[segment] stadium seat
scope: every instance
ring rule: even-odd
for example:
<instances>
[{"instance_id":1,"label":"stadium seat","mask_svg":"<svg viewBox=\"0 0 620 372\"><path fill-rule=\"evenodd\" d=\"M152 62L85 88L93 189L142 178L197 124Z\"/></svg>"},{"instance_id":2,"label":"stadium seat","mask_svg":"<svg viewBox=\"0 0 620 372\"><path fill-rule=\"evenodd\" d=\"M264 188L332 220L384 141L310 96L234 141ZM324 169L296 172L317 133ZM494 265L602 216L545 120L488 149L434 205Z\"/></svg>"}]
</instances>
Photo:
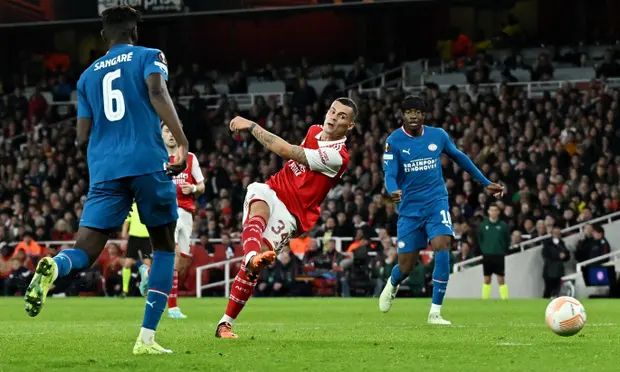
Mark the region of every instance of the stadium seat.
<instances>
[{"instance_id":1,"label":"stadium seat","mask_svg":"<svg viewBox=\"0 0 620 372\"><path fill-rule=\"evenodd\" d=\"M529 70L523 69L513 69L515 70L510 70L511 75L513 76L520 82L530 81L531 79L531 73Z\"/></svg>"},{"instance_id":2,"label":"stadium seat","mask_svg":"<svg viewBox=\"0 0 620 372\"><path fill-rule=\"evenodd\" d=\"M214 84L213 85L214 89L220 94L228 94L229 92L229 88L228 84L224 83L216 83Z\"/></svg>"},{"instance_id":3,"label":"stadium seat","mask_svg":"<svg viewBox=\"0 0 620 372\"><path fill-rule=\"evenodd\" d=\"M545 48L526 48L521 51L523 58L526 62L531 64L532 63L536 62L539 56L540 55L544 53L549 53L549 50Z\"/></svg>"},{"instance_id":4,"label":"stadium seat","mask_svg":"<svg viewBox=\"0 0 620 372\"><path fill-rule=\"evenodd\" d=\"M284 93L286 90L285 83L282 81L271 81L267 82L253 82L248 85L248 93Z\"/></svg>"},{"instance_id":5,"label":"stadium seat","mask_svg":"<svg viewBox=\"0 0 620 372\"><path fill-rule=\"evenodd\" d=\"M467 83L466 75L462 73L447 73L441 74L431 75L425 78L425 82L433 82L439 85L462 85Z\"/></svg>"},{"instance_id":6,"label":"stadium seat","mask_svg":"<svg viewBox=\"0 0 620 372\"><path fill-rule=\"evenodd\" d=\"M558 80L562 81L567 80L590 80L595 78L595 70L591 67L584 67L582 68L559 68L554 71L554 80Z\"/></svg>"}]
</instances>

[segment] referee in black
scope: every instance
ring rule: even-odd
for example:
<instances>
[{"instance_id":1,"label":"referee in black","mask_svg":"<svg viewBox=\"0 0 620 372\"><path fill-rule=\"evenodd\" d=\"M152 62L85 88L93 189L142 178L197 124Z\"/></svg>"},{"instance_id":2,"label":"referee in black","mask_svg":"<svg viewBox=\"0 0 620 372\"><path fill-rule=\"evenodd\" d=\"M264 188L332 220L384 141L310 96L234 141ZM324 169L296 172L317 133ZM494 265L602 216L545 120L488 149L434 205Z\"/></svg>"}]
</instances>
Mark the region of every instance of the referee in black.
<instances>
[{"instance_id":1,"label":"referee in black","mask_svg":"<svg viewBox=\"0 0 620 372\"><path fill-rule=\"evenodd\" d=\"M482 288L482 298L486 299L490 298L491 292L491 278L492 274L496 274L499 287L500 298L504 300L508 298L508 288L505 282L505 256L509 249L510 245L510 233L507 224L499 219L500 211L499 207L495 204L490 204L488 211L488 217L480 224L478 234L479 245L483 258L483 268L484 282Z\"/></svg>"}]
</instances>

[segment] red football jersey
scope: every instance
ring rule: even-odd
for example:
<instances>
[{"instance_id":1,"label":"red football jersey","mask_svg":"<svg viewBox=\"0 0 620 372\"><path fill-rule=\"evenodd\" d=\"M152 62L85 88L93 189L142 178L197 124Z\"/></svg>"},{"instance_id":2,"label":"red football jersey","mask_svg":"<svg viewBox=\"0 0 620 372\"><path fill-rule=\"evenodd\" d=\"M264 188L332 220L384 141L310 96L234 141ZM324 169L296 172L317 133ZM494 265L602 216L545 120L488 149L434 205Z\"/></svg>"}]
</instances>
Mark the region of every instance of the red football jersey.
<instances>
[{"instance_id":1,"label":"red football jersey","mask_svg":"<svg viewBox=\"0 0 620 372\"><path fill-rule=\"evenodd\" d=\"M273 189L280 200L284 203L288 210L298 221L298 234L308 231L314 226L320 216L320 206L332 187L337 185L348 165L349 157L345 142L346 138L335 141L319 141L323 126L313 124L309 129L302 145L305 150L309 164L309 168L293 160L288 160L280 171L273 175L266 183Z\"/></svg>"},{"instance_id":2,"label":"red football jersey","mask_svg":"<svg viewBox=\"0 0 620 372\"><path fill-rule=\"evenodd\" d=\"M177 202L179 207L184 209L191 213L195 212L195 199L193 194L183 194L181 186L184 183L195 185L203 181L204 179L196 157L193 153L189 152L186 160L187 166L185 170L172 178L176 186L177 196ZM174 162L174 155L169 155L170 162Z\"/></svg>"}]
</instances>

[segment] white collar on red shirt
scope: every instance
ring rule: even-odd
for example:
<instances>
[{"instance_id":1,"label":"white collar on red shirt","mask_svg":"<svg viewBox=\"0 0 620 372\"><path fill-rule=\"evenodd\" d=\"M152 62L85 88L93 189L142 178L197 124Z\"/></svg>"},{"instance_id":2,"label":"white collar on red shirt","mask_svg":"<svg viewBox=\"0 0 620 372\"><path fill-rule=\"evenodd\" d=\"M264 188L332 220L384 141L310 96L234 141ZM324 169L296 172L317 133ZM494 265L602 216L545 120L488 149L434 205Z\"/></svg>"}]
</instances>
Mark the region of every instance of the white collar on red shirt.
<instances>
[{"instance_id":1,"label":"white collar on red shirt","mask_svg":"<svg viewBox=\"0 0 620 372\"><path fill-rule=\"evenodd\" d=\"M409 137L415 138L416 136L413 136L407 132L404 128L404 126L401 126L402 131ZM417 136L418 137L422 137L424 135L424 131L425 131L424 125L422 125L422 132L420 136Z\"/></svg>"},{"instance_id":2,"label":"white collar on red shirt","mask_svg":"<svg viewBox=\"0 0 620 372\"><path fill-rule=\"evenodd\" d=\"M322 141L320 138L323 131L320 131L315 137L318 141L318 142L324 146L331 146L335 145L342 144L347 140L346 136L338 140L330 141Z\"/></svg>"}]
</instances>

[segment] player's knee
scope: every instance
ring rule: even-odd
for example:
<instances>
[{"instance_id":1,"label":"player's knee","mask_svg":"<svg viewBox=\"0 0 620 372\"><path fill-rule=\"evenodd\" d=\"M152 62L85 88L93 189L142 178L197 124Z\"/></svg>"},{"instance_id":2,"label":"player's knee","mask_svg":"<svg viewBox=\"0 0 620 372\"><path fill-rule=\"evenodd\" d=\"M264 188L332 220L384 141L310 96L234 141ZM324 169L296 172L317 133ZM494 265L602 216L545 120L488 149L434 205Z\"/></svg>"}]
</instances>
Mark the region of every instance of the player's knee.
<instances>
[{"instance_id":1,"label":"player's knee","mask_svg":"<svg viewBox=\"0 0 620 372\"><path fill-rule=\"evenodd\" d=\"M268 221L270 216L270 209L267 203L261 200L254 200L250 206L249 212L248 214L248 218L251 218L255 216L259 216L265 220L266 221Z\"/></svg>"},{"instance_id":2,"label":"player's knee","mask_svg":"<svg viewBox=\"0 0 620 372\"><path fill-rule=\"evenodd\" d=\"M176 226L176 222L172 222L167 224L153 227L147 227L148 229L151 240L153 250L168 252L174 253L176 246L174 238L174 233Z\"/></svg>"},{"instance_id":3,"label":"player's knee","mask_svg":"<svg viewBox=\"0 0 620 372\"><path fill-rule=\"evenodd\" d=\"M84 251L87 253L89 260L89 265L96 261L104 247L110 235L110 231L94 228L81 226L78 231L76 240L75 247Z\"/></svg>"},{"instance_id":4,"label":"player's knee","mask_svg":"<svg viewBox=\"0 0 620 372\"><path fill-rule=\"evenodd\" d=\"M447 236L442 236L436 238L431 241L431 246L434 251L446 251L450 249L451 243L451 238Z\"/></svg>"}]
</instances>

